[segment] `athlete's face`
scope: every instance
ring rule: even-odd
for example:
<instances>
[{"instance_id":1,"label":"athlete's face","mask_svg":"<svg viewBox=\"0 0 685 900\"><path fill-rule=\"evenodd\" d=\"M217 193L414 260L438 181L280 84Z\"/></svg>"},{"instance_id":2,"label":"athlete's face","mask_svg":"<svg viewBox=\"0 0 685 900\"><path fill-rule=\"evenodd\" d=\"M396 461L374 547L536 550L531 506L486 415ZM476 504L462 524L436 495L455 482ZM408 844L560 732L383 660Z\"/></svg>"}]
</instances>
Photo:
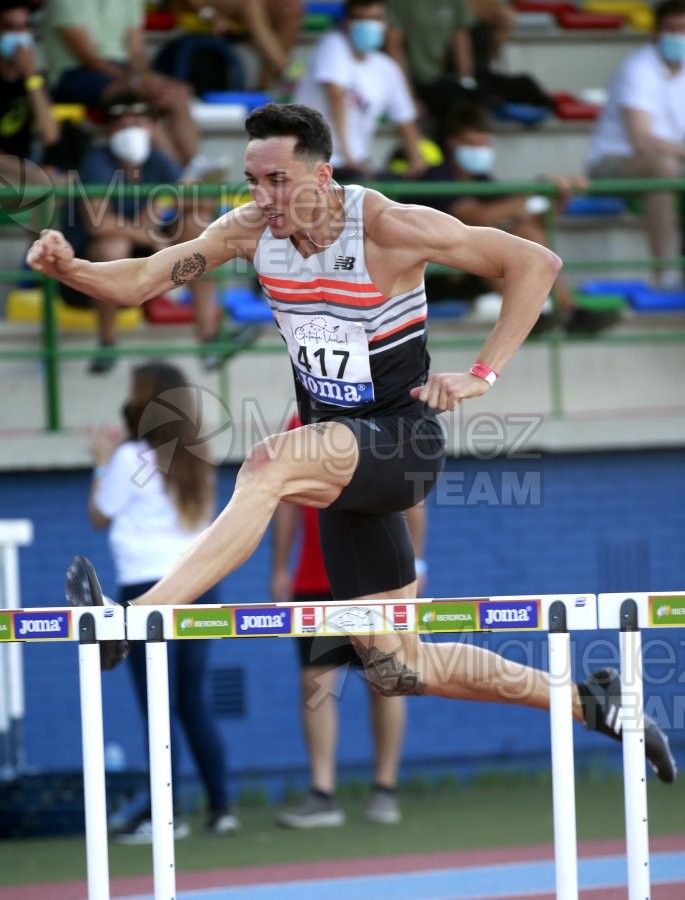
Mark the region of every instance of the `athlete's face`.
<instances>
[{"instance_id":1,"label":"athlete's face","mask_svg":"<svg viewBox=\"0 0 685 900\"><path fill-rule=\"evenodd\" d=\"M293 152L296 141L295 137L274 137L266 139L253 139L248 144L245 155L245 175L248 187L256 205L265 217L274 237L288 237L300 230L306 230L316 225L324 207L323 200L331 180L332 168L327 162L314 162L307 158L295 156Z\"/></svg>"}]
</instances>

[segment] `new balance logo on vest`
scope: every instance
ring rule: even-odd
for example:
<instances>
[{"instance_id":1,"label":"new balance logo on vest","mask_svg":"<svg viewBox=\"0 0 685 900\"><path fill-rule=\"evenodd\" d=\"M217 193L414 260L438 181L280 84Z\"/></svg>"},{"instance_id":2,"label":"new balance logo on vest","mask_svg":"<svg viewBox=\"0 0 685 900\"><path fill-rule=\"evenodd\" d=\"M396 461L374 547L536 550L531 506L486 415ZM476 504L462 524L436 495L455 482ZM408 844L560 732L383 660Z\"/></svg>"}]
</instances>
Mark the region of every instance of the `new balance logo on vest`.
<instances>
[{"instance_id":1,"label":"new balance logo on vest","mask_svg":"<svg viewBox=\"0 0 685 900\"><path fill-rule=\"evenodd\" d=\"M355 257L349 256L340 256L335 259L334 270L341 270L350 271L353 269L356 259Z\"/></svg>"}]
</instances>

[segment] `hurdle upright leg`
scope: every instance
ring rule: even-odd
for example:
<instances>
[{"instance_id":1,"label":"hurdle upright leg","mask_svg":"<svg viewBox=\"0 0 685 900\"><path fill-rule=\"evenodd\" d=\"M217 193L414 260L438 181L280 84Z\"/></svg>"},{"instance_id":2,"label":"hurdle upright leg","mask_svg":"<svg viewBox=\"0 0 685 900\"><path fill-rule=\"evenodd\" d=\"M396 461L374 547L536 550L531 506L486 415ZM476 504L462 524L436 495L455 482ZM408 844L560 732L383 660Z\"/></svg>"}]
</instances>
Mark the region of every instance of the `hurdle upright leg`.
<instances>
[{"instance_id":1,"label":"hurdle upright leg","mask_svg":"<svg viewBox=\"0 0 685 900\"><path fill-rule=\"evenodd\" d=\"M578 873L574 758L573 739L571 663L570 638L566 621L566 609L562 600L553 602L549 611L549 634L550 714L553 801L556 900L578 900Z\"/></svg>"},{"instance_id":2,"label":"hurdle upright leg","mask_svg":"<svg viewBox=\"0 0 685 900\"><path fill-rule=\"evenodd\" d=\"M164 638L162 615L158 611L148 614L147 623L146 662L148 710L150 782L153 842L154 900L174 900L176 894L175 871L174 822L170 743L170 717L167 644Z\"/></svg>"},{"instance_id":3,"label":"hurdle upright leg","mask_svg":"<svg viewBox=\"0 0 685 900\"><path fill-rule=\"evenodd\" d=\"M94 616L89 612L81 615L79 622L79 670L84 789L87 866L88 900L110 900L107 826L105 768L100 650L97 640Z\"/></svg>"},{"instance_id":4,"label":"hurdle upright leg","mask_svg":"<svg viewBox=\"0 0 685 900\"><path fill-rule=\"evenodd\" d=\"M644 703L642 669L642 649L641 634L638 624L638 609L634 599L626 599L620 606L620 648L621 704L623 761L627 861L628 869L628 900L649 900L651 891L650 882L644 720Z\"/></svg>"}]
</instances>

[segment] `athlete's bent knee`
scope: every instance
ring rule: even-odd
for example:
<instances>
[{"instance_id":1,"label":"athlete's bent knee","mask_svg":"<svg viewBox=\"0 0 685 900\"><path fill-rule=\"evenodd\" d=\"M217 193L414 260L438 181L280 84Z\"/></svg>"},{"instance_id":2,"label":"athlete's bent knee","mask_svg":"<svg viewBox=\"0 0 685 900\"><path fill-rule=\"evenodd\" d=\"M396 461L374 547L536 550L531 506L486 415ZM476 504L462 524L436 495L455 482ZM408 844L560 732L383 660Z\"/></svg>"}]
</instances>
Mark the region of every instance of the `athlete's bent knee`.
<instances>
[{"instance_id":1,"label":"athlete's bent knee","mask_svg":"<svg viewBox=\"0 0 685 900\"><path fill-rule=\"evenodd\" d=\"M418 667L408 664L399 658L400 653L382 651L375 647L362 647L356 644L356 649L363 663L366 678L370 686L375 693L383 697L400 696L419 696L425 693L426 685L420 675Z\"/></svg>"}]
</instances>

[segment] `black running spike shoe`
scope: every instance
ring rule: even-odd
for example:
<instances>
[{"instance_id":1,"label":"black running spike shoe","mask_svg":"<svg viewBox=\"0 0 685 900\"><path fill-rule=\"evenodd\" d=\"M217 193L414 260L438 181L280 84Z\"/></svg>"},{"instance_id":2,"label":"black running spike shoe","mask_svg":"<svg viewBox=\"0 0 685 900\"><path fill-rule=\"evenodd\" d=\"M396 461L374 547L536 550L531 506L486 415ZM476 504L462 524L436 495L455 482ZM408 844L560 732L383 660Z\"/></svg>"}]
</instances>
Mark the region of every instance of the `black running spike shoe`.
<instances>
[{"instance_id":1,"label":"black running spike shoe","mask_svg":"<svg viewBox=\"0 0 685 900\"><path fill-rule=\"evenodd\" d=\"M594 671L585 681L577 684L580 695L586 726L589 730L595 730L618 741L622 741L620 712L621 702L621 685L619 672L612 668L605 668ZM658 724L650 716L644 714L645 753L647 760L660 780L668 784L675 782L677 772L676 762L671 752L668 739Z\"/></svg>"},{"instance_id":2,"label":"black running spike shoe","mask_svg":"<svg viewBox=\"0 0 685 900\"><path fill-rule=\"evenodd\" d=\"M94 568L88 559L82 556L75 556L72 561L66 573L65 584L65 596L70 605L78 607L113 606L117 604L103 593ZM125 640L106 640L100 641L101 670L106 670L114 668L128 656L131 648L129 642Z\"/></svg>"}]
</instances>

